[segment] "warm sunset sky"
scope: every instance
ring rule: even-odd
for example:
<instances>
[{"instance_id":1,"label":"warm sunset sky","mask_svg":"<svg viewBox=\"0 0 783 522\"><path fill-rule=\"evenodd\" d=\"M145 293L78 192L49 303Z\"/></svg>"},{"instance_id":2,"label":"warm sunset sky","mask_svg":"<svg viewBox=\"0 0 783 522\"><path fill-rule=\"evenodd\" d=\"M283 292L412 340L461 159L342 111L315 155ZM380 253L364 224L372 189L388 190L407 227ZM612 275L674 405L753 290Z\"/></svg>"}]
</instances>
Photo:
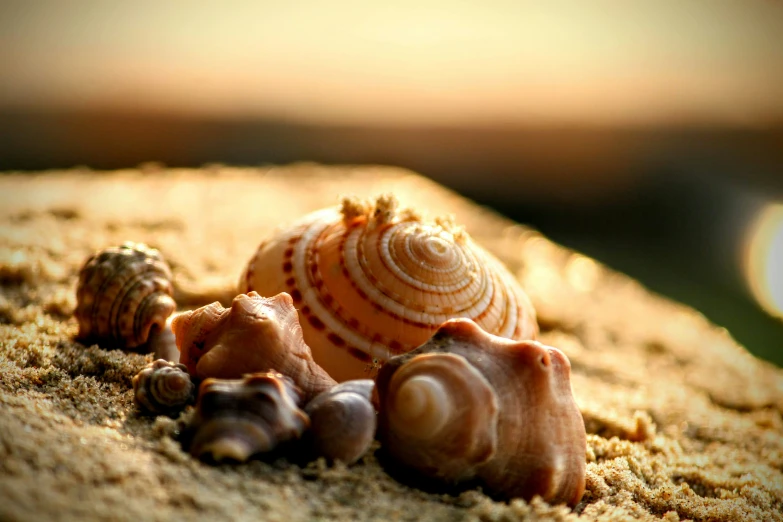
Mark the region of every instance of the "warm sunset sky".
<instances>
[{"instance_id":1,"label":"warm sunset sky","mask_svg":"<svg viewBox=\"0 0 783 522\"><path fill-rule=\"evenodd\" d=\"M776 0L600 0L561 2L498 0L460 2L455 0L374 2L352 0L248 2L3 0L0 11L0 106L156 109L210 115L266 116L318 122L399 124L552 123L643 124L687 122L752 126L783 121L783 2Z\"/></svg>"}]
</instances>

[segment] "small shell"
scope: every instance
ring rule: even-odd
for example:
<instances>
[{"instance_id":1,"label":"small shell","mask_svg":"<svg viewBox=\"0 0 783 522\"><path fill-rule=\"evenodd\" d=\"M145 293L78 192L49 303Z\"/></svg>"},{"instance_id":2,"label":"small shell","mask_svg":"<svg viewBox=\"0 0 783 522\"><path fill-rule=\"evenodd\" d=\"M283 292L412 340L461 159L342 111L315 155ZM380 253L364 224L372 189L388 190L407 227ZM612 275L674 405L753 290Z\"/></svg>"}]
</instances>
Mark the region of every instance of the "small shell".
<instances>
[{"instance_id":1,"label":"small shell","mask_svg":"<svg viewBox=\"0 0 783 522\"><path fill-rule=\"evenodd\" d=\"M254 292L235 296L231 308L224 308L217 302L199 309L178 315L171 323L181 355L180 359L187 367L190 374L199 378L240 378L245 374L273 369L292 379L308 400L337 383L313 361L309 347L304 343L296 312L290 296L284 293L266 299Z\"/></svg>"},{"instance_id":2,"label":"small shell","mask_svg":"<svg viewBox=\"0 0 783 522\"><path fill-rule=\"evenodd\" d=\"M298 407L300 397L291 380L278 373L270 372L249 374L240 380L207 379L201 384L195 413L191 426L193 434L189 450L194 457L219 463L229 461L244 462L254 454L268 452L276 448L280 443L300 437L309 424L308 416Z\"/></svg>"},{"instance_id":3,"label":"small shell","mask_svg":"<svg viewBox=\"0 0 783 522\"><path fill-rule=\"evenodd\" d=\"M159 359L149 364L133 377L132 381L135 401L143 409L151 413L168 414L174 414L182 410L188 404L192 403L195 399L195 386L187 372L185 365L170 362L163 359Z\"/></svg>"},{"instance_id":4,"label":"small shell","mask_svg":"<svg viewBox=\"0 0 783 522\"><path fill-rule=\"evenodd\" d=\"M378 367L391 356L407 352L425 341L446 320L457 317L473 318L484 329L500 336L517 339L533 339L537 332L535 313L530 301L515 279L496 258L473 242L463 229L444 217L428 223L409 210L398 211L395 197L382 195L373 204L346 198L340 208L330 208L310 214L261 243L240 281L240 292L256 291L265 296L287 291L299 310L305 343L311 347L316 362L338 381L374 377Z\"/></svg>"},{"instance_id":5,"label":"small shell","mask_svg":"<svg viewBox=\"0 0 783 522\"><path fill-rule=\"evenodd\" d=\"M458 319L446 322L427 343L409 353L392 359L381 369L376 383L379 399L379 437L383 448L397 460L424 475L454 483L478 477L494 495L530 499L537 494L550 503L564 502L574 506L584 493L586 438L583 420L574 400L570 385L570 362L562 352L533 341L512 341L488 334L470 320Z\"/></svg>"},{"instance_id":6,"label":"small shell","mask_svg":"<svg viewBox=\"0 0 783 522\"><path fill-rule=\"evenodd\" d=\"M94 341L107 346L131 349L148 343L151 332L164 330L167 317L175 311L176 305L172 297L171 272L159 252L142 244L126 243L119 247L109 248L90 257L80 271L77 289L77 306L74 314L79 324L78 338L85 341Z\"/></svg>"},{"instance_id":7,"label":"small shell","mask_svg":"<svg viewBox=\"0 0 783 522\"><path fill-rule=\"evenodd\" d=\"M370 400L375 383L370 379L345 381L320 394L305 406L305 411L310 417L311 427L306 436L310 445L318 456L323 456L329 461L340 460L346 464L354 463L365 454L374 440L377 422L375 410Z\"/></svg>"}]
</instances>

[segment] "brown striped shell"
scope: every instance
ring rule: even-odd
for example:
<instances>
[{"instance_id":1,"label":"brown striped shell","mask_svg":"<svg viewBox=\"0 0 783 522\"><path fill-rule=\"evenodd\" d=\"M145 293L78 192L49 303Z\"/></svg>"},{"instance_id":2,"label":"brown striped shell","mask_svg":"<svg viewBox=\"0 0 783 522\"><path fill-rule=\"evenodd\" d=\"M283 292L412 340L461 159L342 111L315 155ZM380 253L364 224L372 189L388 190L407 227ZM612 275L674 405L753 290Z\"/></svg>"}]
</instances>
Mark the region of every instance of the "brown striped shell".
<instances>
[{"instance_id":1,"label":"brown striped shell","mask_svg":"<svg viewBox=\"0 0 783 522\"><path fill-rule=\"evenodd\" d=\"M379 404L378 435L383 448L398 462L425 476L453 483L479 478L491 494L507 498L521 497L529 500L537 494L550 503L578 504L585 488L586 446L585 426L570 387L570 361L560 350L532 341L513 341L488 334L469 319L455 319L445 323L428 342L407 354L392 358L381 369L376 382Z\"/></svg>"},{"instance_id":2,"label":"brown striped shell","mask_svg":"<svg viewBox=\"0 0 783 522\"><path fill-rule=\"evenodd\" d=\"M86 342L96 342L105 347L115 347L133 349L146 344L149 340L151 332L165 330L167 318L176 310L176 304L172 297L171 271L159 252L142 244L126 243L119 247L112 247L95 254L88 259L80 272L76 291L77 305L74 313L79 325L78 338Z\"/></svg>"},{"instance_id":3,"label":"brown striped shell","mask_svg":"<svg viewBox=\"0 0 783 522\"><path fill-rule=\"evenodd\" d=\"M397 211L397 201L391 196L381 196L373 204L346 198L341 206L312 213L264 241L250 261L240 282L240 292L256 291L263 295L289 292L300 314L304 339L311 348L316 362L338 381L374 377L380 364L395 355L407 352L422 343L446 320L457 317L469 317L490 333L513 339L531 339L538 333L535 312L528 298L515 279L496 258L472 241L465 231L447 218L426 222L410 210Z\"/></svg>"},{"instance_id":4,"label":"brown striped shell","mask_svg":"<svg viewBox=\"0 0 783 522\"><path fill-rule=\"evenodd\" d=\"M187 372L185 365L172 362L163 359L159 359L147 365L133 377L132 381L135 402L144 410L151 413L162 414L175 414L181 411L187 405L194 401L196 388Z\"/></svg>"},{"instance_id":5,"label":"brown striped shell","mask_svg":"<svg viewBox=\"0 0 783 522\"><path fill-rule=\"evenodd\" d=\"M190 428L193 434L188 449L193 456L212 462L244 462L255 454L269 452L285 441L299 438L309 424L308 416L298 407L301 397L291 380L277 372L250 374L239 380L206 379L200 386L196 409Z\"/></svg>"},{"instance_id":6,"label":"brown striped shell","mask_svg":"<svg viewBox=\"0 0 783 522\"><path fill-rule=\"evenodd\" d=\"M230 308L225 308L217 302L176 316L172 322L172 327L180 353L180 361L185 364L190 374L200 379L210 377L228 379L240 378L247 373L275 370L292 379L308 400L337 383L314 362L309 347L304 343L297 313L290 296L284 293L269 298L261 297L255 292L235 296Z\"/></svg>"}]
</instances>

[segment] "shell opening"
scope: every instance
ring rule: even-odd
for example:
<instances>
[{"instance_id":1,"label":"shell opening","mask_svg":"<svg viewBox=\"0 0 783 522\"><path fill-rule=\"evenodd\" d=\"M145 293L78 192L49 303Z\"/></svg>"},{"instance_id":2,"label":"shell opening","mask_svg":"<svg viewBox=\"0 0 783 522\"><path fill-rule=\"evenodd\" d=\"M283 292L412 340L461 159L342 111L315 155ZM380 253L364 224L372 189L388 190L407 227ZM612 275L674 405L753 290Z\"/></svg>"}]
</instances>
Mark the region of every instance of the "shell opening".
<instances>
[{"instance_id":1,"label":"shell opening","mask_svg":"<svg viewBox=\"0 0 783 522\"><path fill-rule=\"evenodd\" d=\"M258 423L250 419L243 419L232 416L228 416L216 419L199 426L191 443L190 453L194 456L203 460L209 460L220 463L230 461L243 462L249 459L252 455L272 450L279 441L270 430L269 424L263 423Z\"/></svg>"},{"instance_id":2,"label":"shell opening","mask_svg":"<svg viewBox=\"0 0 783 522\"><path fill-rule=\"evenodd\" d=\"M210 459L216 463L235 462L245 462L255 453L259 450L260 445L263 449L263 445L257 442L253 442L240 438L227 438L229 437L215 440L205 444L198 448L197 452L197 456L204 460Z\"/></svg>"},{"instance_id":3,"label":"shell opening","mask_svg":"<svg viewBox=\"0 0 783 522\"><path fill-rule=\"evenodd\" d=\"M426 439L433 438L445 426L449 419L452 407L451 400L443 384L439 379L426 375L418 375L405 380L399 387L394 401L393 414L390 419L395 425L396 430L418 439Z\"/></svg>"}]
</instances>

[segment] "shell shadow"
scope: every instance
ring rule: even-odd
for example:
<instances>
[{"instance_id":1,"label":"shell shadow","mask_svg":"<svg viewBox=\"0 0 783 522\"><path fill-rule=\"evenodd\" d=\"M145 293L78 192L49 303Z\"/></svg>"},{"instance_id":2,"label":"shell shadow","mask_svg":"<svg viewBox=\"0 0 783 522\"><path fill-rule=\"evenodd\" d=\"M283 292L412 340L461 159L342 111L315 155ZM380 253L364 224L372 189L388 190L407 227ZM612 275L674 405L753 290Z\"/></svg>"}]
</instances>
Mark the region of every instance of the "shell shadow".
<instances>
[{"instance_id":1,"label":"shell shadow","mask_svg":"<svg viewBox=\"0 0 783 522\"><path fill-rule=\"evenodd\" d=\"M457 484L445 482L431 477L427 477L403 465L391 455L382 447L382 446L375 451L374 456L379 464L388 475L398 482L412 488L418 489L426 493L437 495L447 495L457 497L464 492L471 489L481 489L482 484L478 479L474 479Z\"/></svg>"}]
</instances>

